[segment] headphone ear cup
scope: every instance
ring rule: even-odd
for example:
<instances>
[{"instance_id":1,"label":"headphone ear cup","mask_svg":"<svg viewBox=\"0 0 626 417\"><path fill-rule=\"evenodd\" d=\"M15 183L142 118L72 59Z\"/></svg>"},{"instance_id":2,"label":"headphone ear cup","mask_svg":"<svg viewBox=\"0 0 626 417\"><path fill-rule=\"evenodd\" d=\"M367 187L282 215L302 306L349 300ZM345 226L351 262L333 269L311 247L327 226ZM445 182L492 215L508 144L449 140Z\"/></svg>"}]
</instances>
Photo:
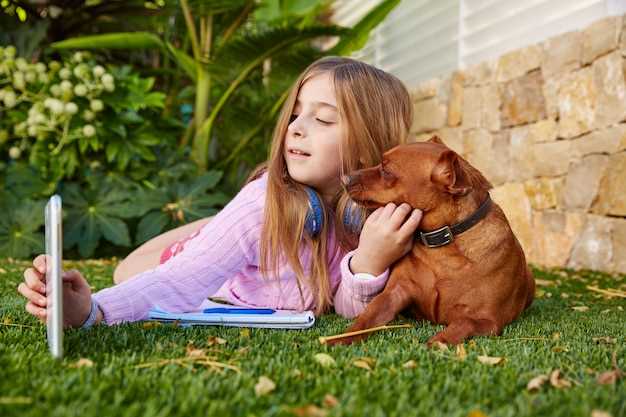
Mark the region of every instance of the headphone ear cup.
<instances>
[{"instance_id":1,"label":"headphone ear cup","mask_svg":"<svg viewBox=\"0 0 626 417\"><path fill-rule=\"evenodd\" d=\"M305 230L313 237L318 235L321 231L322 226L323 222L323 213L322 204L320 198L316 192L310 187L305 187L308 196L308 200L309 208L305 220Z\"/></svg>"},{"instance_id":2,"label":"headphone ear cup","mask_svg":"<svg viewBox=\"0 0 626 417\"><path fill-rule=\"evenodd\" d=\"M344 210L343 217L343 222L345 227L352 232L357 234L361 232L363 221L363 216L358 204L352 200L349 200Z\"/></svg>"}]
</instances>

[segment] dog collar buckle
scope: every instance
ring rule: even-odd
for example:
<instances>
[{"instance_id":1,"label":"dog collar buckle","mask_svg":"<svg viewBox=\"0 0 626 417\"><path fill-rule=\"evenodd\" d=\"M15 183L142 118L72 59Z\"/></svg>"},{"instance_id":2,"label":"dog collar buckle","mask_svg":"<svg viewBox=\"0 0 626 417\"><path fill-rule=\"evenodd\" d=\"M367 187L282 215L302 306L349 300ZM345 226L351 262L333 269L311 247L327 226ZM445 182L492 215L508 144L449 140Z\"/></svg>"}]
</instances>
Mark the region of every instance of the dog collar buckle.
<instances>
[{"instance_id":1,"label":"dog collar buckle","mask_svg":"<svg viewBox=\"0 0 626 417\"><path fill-rule=\"evenodd\" d=\"M449 225L440 228L429 232L420 232L420 238L422 243L426 246L430 248L434 248L447 245L453 241L454 237Z\"/></svg>"}]
</instances>

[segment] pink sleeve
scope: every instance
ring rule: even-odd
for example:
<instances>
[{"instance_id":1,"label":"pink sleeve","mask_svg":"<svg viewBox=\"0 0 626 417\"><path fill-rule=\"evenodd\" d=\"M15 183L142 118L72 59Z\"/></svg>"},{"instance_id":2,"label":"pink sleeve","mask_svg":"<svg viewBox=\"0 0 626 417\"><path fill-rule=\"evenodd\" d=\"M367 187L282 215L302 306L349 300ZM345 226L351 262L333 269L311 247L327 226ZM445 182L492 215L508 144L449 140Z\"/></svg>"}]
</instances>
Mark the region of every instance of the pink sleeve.
<instances>
[{"instance_id":1,"label":"pink sleeve","mask_svg":"<svg viewBox=\"0 0 626 417\"><path fill-rule=\"evenodd\" d=\"M338 288L335 294L334 303L335 311L340 315L347 318L352 318L358 316L372 299L383 290L390 274L387 268L383 273L376 277L370 279L358 278L350 271L348 263L355 251L350 251L341 259L340 266L341 280Z\"/></svg>"},{"instance_id":2,"label":"pink sleeve","mask_svg":"<svg viewBox=\"0 0 626 417\"><path fill-rule=\"evenodd\" d=\"M254 182L246 185L217 215L202 228L197 236L186 242L184 250L164 263L152 269L138 274L130 279L112 287L97 292L93 296L100 306L104 316L104 322L108 325L126 321L135 321L147 319L149 309L155 306L174 312L186 312L198 308L205 299L216 292L228 278L249 264L256 264L258 260L258 243L262 227L265 189Z\"/></svg>"}]
</instances>

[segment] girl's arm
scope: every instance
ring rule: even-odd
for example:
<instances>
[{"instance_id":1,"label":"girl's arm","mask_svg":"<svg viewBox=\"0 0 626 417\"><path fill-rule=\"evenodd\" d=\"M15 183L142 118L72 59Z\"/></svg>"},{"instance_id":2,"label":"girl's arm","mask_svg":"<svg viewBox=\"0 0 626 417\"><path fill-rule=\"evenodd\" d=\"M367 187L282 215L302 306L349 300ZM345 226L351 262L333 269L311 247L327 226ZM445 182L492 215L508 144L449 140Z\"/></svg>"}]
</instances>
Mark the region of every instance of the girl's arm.
<instances>
[{"instance_id":1,"label":"girl's arm","mask_svg":"<svg viewBox=\"0 0 626 417\"><path fill-rule=\"evenodd\" d=\"M336 313L347 318L352 318L358 316L372 299L383 290L389 276L389 268L386 268L383 272L376 276L372 274L357 274L353 273L350 262L356 251L349 251L341 260L339 266L341 277L340 283L334 298L334 305Z\"/></svg>"},{"instance_id":2,"label":"girl's arm","mask_svg":"<svg viewBox=\"0 0 626 417\"><path fill-rule=\"evenodd\" d=\"M157 306L171 312L184 312L196 309L209 296L215 293L225 281L247 265L256 263L258 255L258 240L262 229L265 188L258 180L248 184L208 223L202 228L197 236L186 242L184 250L155 268L141 273L115 286L101 290L93 295L103 314L104 322L108 325L125 321L135 321L147 319L150 308Z\"/></svg>"}]
</instances>

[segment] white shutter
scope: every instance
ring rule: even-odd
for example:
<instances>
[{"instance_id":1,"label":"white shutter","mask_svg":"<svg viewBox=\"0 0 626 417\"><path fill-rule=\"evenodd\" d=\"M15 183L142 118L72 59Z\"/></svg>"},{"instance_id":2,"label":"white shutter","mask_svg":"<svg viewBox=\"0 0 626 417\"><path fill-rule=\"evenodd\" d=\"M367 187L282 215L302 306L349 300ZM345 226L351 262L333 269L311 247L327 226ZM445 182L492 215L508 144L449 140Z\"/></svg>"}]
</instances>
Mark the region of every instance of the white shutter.
<instances>
[{"instance_id":1,"label":"white shutter","mask_svg":"<svg viewBox=\"0 0 626 417\"><path fill-rule=\"evenodd\" d=\"M351 56L376 66L397 76L408 86L413 86L422 80L450 72L458 67L458 42L459 0L403 0L372 33L366 47ZM344 26L352 26L370 11L380 0L361 1L357 0L335 0L334 5L334 13L333 20L338 24Z\"/></svg>"},{"instance_id":2,"label":"white shutter","mask_svg":"<svg viewBox=\"0 0 626 417\"><path fill-rule=\"evenodd\" d=\"M499 56L507 52L529 45L539 43L550 37L573 30L579 30L604 17L626 13L626 0L403 0L373 32L365 47L352 55L397 76L410 88L422 81ZM353 26L382 0L334 0L334 23L344 26Z\"/></svg>"},{"instance_id":3,"label":"white shutter","mask_svg":"<svg viewBox=\"0 0 626 417\"><path fill-rule=\"evenodd\" d=\"M584 28L595 21L608 15L607 0L463 0L462 17L461 55L460 60L461 66L476 64L488 59L497 57L509 51L540 42L555 35Z\"/></svg>"}]
</instances>

